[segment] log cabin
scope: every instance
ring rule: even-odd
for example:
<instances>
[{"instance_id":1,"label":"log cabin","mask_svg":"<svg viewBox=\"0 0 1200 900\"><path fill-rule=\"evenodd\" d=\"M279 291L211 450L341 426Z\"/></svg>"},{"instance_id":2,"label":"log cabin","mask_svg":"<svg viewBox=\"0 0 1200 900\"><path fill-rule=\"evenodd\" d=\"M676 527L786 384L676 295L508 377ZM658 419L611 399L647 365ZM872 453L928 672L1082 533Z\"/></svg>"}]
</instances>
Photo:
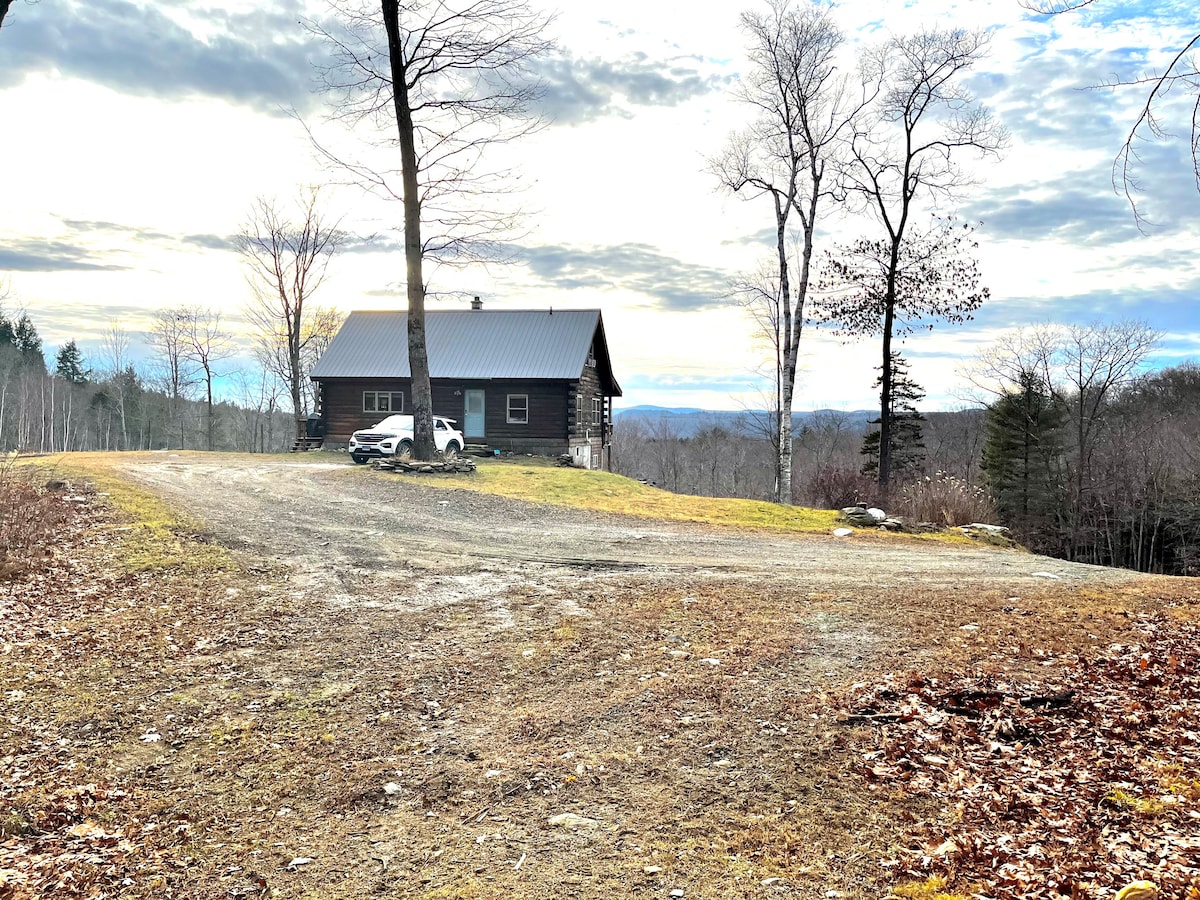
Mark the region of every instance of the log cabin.
<instances>
[{"instance_id":1,"label":"log cabin","mask_svg":"<svg viewBox=\"0 0 1200 900\"><path fill-rule=\"evenodd\" d=\"M466 438L468 452L506 452L556 456L569 453L575 466L608 469L612 425L612 399L622 394L613 373L600 310L485 310L477 297L469 310L432 310L426 312L426 334L434 414L455 420ZM318 407L327 446L344 445L355 430L366 428L390 414L411 411L411 391L406 312L352 312L309 375L317 387Z\"/></svg>"}]
</instances>

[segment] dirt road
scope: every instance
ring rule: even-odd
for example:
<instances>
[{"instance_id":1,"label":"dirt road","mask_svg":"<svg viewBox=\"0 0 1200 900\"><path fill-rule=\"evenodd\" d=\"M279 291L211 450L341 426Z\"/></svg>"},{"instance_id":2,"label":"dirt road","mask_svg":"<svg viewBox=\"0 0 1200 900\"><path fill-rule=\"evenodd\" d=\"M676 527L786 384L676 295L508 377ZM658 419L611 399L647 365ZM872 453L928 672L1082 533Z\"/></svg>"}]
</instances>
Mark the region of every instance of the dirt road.
<instances>
[{"instance_id":1,"label":"dirt road","mask_svg":"<svg viewBox=\"0 0 1200 900\"><path fill-rule=\"evenodd\" d=\"M557 592L586 583L703 579L764 578L791 588L817 591L890 590L917 585L929 591L967 586L1018 592L1035 584L1121 583L1134 576L1121 571L1069 563L1013 551L900 541L890 543L816 535L787 535L602 514L512 500L465 489L434 488L386 473L370 473L337 463L225 462L166 455L159 461L124 466L128 475L174 501L207 526L217 540L233 549L279 561L292 569L296 589L337 604L420 608L499 595L516 584Z\"/></svg>"}]
</instances>

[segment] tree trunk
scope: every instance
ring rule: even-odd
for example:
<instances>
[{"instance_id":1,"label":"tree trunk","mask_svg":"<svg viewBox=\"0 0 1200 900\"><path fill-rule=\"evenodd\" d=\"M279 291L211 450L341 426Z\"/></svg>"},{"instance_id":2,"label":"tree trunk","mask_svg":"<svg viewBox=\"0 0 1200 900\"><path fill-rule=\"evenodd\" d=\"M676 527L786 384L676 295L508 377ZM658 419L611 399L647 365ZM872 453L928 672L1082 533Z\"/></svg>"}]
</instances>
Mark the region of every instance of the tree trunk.
<instances>
[{"instance_id":1,"label":"tree trunk","mask_svg":"<svg viewBox=\"0 0 1200 900\"><path fill-rule=\"evenodd\" d=\"M414 131L408 88L406 62L400 33L398 0L380 0L387 33L394 105L401 153L408 310L408 335L414 433L413 456L419 460L431 460L434 452L432 401L425 327L425 290L423 280L421 226Z\"/></svg>"},{"instance_id":2,"label":"tree trunk","mask_svg":"<svg viewBox=\"0 0 1200 900\"><path fill-rule=\"evenodd\" d=\"M775 198L777 227L777 248L779 271L780 310L782 321L782 332L778 337L785 348L782 370L779 374L781 383L778 387L779 407L777 425L775 502L781 504L791 504L792 434L792 407L796 361L792 353L792 336L793 326L791 304L791 294L786 249L786 221L790 206L790 196L781 207L779 195Z\"/></svg>"}]
</instances>

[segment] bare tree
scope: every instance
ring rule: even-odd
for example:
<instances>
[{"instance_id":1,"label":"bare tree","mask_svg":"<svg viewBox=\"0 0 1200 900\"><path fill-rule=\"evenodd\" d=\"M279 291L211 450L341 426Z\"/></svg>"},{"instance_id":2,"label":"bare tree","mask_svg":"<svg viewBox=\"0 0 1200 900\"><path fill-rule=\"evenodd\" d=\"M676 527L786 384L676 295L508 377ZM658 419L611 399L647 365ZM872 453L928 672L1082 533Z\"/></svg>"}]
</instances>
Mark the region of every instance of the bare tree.
<instances>
[{"instance_id":1,"label":"bare tree","mask_svg":"<svg viewBox=\"0 0 1200 900\"><path fill-rule=\"evenodd\" d=\"M739 98L756 112L757 119L746 131L732 135L725 150L708 164L723 190L752 199L764 198L771 204L776 243L771 269L748 280L749 292L741 292L773 337L776 354L776 478L774 500L790 504L792 455L791 410L810 279L815 230L821 201L832 196L827 174L863 102L850 103L846 80L837 70L836 56L844 40L828 11L813 4L794 9L787 0L772 0L767 13L743 12L739 21L749 40L750 70L739 89ZM793 286L788 246L793 216L799 221L797 280Z\"/></svg>"},{"instance_id":2,"label":"bare tree","mask_svg":"<svg viewBox=\"0 0 1200 900\"><path fill-rule=\"evenodd\" d=\"M114 318L101 334L100 351L106 373L109 377L116 391L121 427L121 449L128 449L128 441L126 380L121 377L129 364L128 355L130 339L127 331Z\"/></svg>"},{"instance_id":3,"label":"bare tree","mask_svg":"<svg viewBox=\"0 0 1200 900\"><path fill-rule=\"evenodd\" d=\"M155 314L150 334L150 339L155 361L157 380L167 399L170 422L167 429L178 428L181 449L185 446L186 438L183 425L182 406L195 380L186 353L186 317L184 309L178 309L162 310Z\"/></svg>"},{"instance_id":4,"label":"bare tree","mask_svg":"<svg viewBox=\"0 0 1200 900\"><path fill-rule=\"evenodd\" d=\"M1113 90L1128 87L1148 89L1134 122L1114 160L1113 169L1113 187L1125 196L1130 205L1139 228L1144 229L1147 224L1136 199L1143 185L1136 171L1141 159L1137 146L1144 140L1169 140L1176 136L1163 117L1168 114L1168 97L1173 90L1192 97L1186 107L1189 120L1186 124L1189 136L1191 165L1196 186L1200 192L1200 62L1196 53L1200 46L1200 31L1175 49L1169 63L1160 71L1152 71L1142 76L1112 79L1094 87ZM1021 3L1025 8L1040 14L1050 16L1078 10L1092 5L1099 0L1039 0Z\"/></svg>"},{"instance_id":5,"label":"bare tree","mask_svg":"<svg viewBox=\"0 0 1200 900\"><path fill-rule=\"evenodd\" d=\"M345 321L346 314L334 308L315 307L307 318L304 328L301 362L306 405L315 412L318 407L317 388L308 375L325 352Z\"/></svg>"},{"instance_id":6,"label":"bare tree","mask_svg":"<svg viewBox=\"0 0 1200 900\"><path fill-rule=\"evenodd\" d=\"M301 193L298 218L294 221L286 217L274 200L258 197L238 239L238 249L246 263L253 299L246 310L262 341L271 348L278 373L288 387L297 424L297 436L302 434L305 406L303 361L307 342L312 336L306 316L306 305L324 281L330 261L345 242L345 235L319 208L319 189L311 188Z\"/></svg>"},{"instance_id":7,"label":"bare tree","mask_svg":"<svg viewBox=\"0 0 1200 900\"><path fill-rule=\"evenodd\" d=\"M551 45L542 35L549 20L522 0L415 0L401 4L396 0L381 0L377 8L363 3L342 3L343 29L317 29L333 43L341 64L323 73L341 116L394 130L400 158L400 172L385 172L326 154L334 162L349 169L363 183L403 203L410 363L414 422L414 456L428 460L434 453L432 403L425 333L425 259L461 262L483 255L513 219L500 197L512 183L501 174L483 169L481 159L488 146L528 133L538 122L526 114L540 87L529 77L528 64Z\"/></svg>"},{"instance_id":8,"label":"bare tree","mask_svg":"<svg viewBox=\"0 0 1200 900\"><path fill-rule=\"evenodd\" d=\"M184 342L182 348L183 357L195 366L205 385L206 413L206 450L214 450L214 380L222 374L216 371L217 364L233 355L234 351L230 335L221 329L221 313L200 307L188 307L178 311L182 321Z\"/></svg>"},{"instance_id":9,"label":"bare tree","mask_svg":"<svg viewBox=\"0 0 1200 900\"><path fill-rule=\"evenodd\" d=\"M986 52L988 38L981 32L932 30L890 39L866 57L865 67L878 75L878 93L870 117L861 117L852 141L847 177L848 189L862 200L884 230L885 267L880 300L882 351L879 481L883 502L887 500L891 458L892 423L888 410L892 387L892 342L901 292L904 248L915 212L922 201L940 202L952 198L969 182L957 161L962 152L995 156L1006 144L1007 134L960 83Z\"/></svg>"}]
</instances>

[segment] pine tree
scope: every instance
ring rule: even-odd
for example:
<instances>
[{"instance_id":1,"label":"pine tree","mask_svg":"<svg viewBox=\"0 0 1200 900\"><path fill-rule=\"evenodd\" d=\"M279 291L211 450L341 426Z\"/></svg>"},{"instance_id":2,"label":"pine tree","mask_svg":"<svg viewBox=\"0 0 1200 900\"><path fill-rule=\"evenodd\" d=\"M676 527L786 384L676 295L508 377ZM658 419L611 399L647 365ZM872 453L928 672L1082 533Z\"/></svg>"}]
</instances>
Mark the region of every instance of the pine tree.
<instances>
[{"instance_id":1,"label":"pine tree","mask_svg":"<svg viewBox=\"0 0 1200 900\"><path fill-rule=\"evenodd\" d=\"M83 356L75 341L71 340L59 348L56 357L56 375L73 384L84 384L88 382L89 372L84 367Z\"/></svg>"},{"instance_id":2,"label":"pine tree","mask_svg":"<svg viewBox=\"0 0 1200 900\"><path fill-rule=\"evenodd\" d=\"M891 384L890 413L892 432L892 477L901 483L919 470L925 458L922 425L925 419L916 406L926 395L923 389L908 376L908 364L897 351L890 354L891 365L890 380ZM879 473L880 430L874 430L865 436L860 453L868 458L862 469L863 474L876 479ZM883 373L873 383L877 389L883 385ZM877 426L882 423L878 417L869 423Z\"/></svg>"},{"instance_id":3,"label":"pine tree","mask_svg":"<svg viewBox=\"0 0 1200 900\"><path fill-rule=\"evenodd\" d=\"M12 344L21 354L24 364L41 371L45 371L45 361L42 351L43 347L41 338L32 322L23 311L20 316L12 326Z\"/></svg>"},{"instance_id":4,"label":"pine tree","mask_svg":"<svg viewBox=\"0 0 1200 900\"><path fill-rule=\"evenodd\" d=\"M982 456L981 467L1001 520L1027 534L1038 532L1054 513L1061 484L1063 411L1056 405L1044 380L1031 370L1019 374L1016 388L995 401L987 410L987 434Z\"/></svg>"}]
</instances>

